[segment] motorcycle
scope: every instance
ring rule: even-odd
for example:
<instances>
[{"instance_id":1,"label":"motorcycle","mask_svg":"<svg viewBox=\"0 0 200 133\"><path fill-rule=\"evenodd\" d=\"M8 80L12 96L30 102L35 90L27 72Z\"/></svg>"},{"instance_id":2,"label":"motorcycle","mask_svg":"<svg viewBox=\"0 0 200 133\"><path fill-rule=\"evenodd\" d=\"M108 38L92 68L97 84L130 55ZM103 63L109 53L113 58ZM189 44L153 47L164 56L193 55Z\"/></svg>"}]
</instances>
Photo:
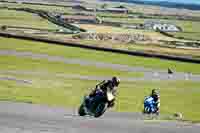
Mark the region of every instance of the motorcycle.
<instances>
[{"instance_id":1,"label":"motorcycle","mask_svg":"<svg viewBox=\"0 0 200 133\"><path fill-rule=\"evenodd\" d=\"M146 99L145 97L144 104L144 108L143 113L146 114L157 114L158 115L159 114L158 110L156 106L156 104L153 98L151 97L147 97Z\"/></svg>"},{"instance_id":2,"label":"motorcycle","mask_svg":"<svg viewBox=\"0 0 200 133\"><path fill-rule=\"evenodd\" d=\"M111 91L108 91L105 93L101 91L97 91L99 92L96 92L95 96L91 98L87 96L84 96L83 102L80 106L78 110L79 115L82 116L88 115L90 116L97 117L95 118L102 116L109 107L108 108L108 104L111 102L113 102L114 98L115 98Z\"/></svg>"}]
</instances>

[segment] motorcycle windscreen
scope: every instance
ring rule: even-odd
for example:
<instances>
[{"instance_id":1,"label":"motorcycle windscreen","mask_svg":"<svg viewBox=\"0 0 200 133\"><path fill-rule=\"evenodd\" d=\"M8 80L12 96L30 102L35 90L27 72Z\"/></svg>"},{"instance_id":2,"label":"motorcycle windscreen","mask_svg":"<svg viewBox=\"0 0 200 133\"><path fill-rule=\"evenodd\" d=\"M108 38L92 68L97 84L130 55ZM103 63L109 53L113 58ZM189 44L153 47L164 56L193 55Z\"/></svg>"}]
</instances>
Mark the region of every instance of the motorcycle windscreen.
<instances>
[{"instance_id":1,"label":"motorcycle windscreen","mask_svg":"<svg viewBox=\"0 0 200 133\"><path fill-rule=\"evenodd\" d=\"M114 95L110 92L107 92L107 97L108 101L112 101L114 99Z\"/></svg>"}]
</instances>

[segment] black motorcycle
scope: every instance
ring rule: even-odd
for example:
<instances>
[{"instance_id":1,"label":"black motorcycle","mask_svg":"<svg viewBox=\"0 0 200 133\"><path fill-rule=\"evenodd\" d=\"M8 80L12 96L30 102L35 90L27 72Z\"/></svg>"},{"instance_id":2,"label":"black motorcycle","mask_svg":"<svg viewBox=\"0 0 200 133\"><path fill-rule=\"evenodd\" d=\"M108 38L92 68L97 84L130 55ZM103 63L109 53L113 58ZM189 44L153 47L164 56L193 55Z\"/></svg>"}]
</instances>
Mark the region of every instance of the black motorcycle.
<instances>
[{"instance_id":1,"label":"black motorcycle","mask_svg":"<svg viewBox=\"0 0 200 133\"><path fill-rule=\"evenodd\" d=\"M87 115L91 116L98 117L102 116L108 108L108 104L113 101L115 97L114 96L111 91L108 91L105 93L101 91L97 91L99 92L96 92L95 96L91 98L92 97L84 96L83 102L80 106L78 112L80 116L84 116Z\"/></svg>"}]
</instances>

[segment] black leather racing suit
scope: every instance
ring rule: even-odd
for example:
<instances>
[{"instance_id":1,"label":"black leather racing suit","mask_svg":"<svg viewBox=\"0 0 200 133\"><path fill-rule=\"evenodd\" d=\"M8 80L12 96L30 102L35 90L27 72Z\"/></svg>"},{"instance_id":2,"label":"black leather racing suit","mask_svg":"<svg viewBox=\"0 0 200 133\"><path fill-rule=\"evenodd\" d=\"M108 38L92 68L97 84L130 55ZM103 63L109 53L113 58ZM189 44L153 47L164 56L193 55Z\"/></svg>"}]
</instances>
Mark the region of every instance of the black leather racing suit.
<instances>
[{"instance_id":1,"label":"black leather racing suit","mask_svg":"<svg viewBox=\"0 0 200 133\"><path fill-rule=\"evenodd\" d=\"M105 80L101 82L102 83L97 84L95 89L93 90L92 91L89 95L91 97L95 96L97 90L98 92L99 88L101 90L105 93L106 93L108 88L111 90L113 95L116 96L117 91L116 88L113 83L112 80ZM107 105L109 106L107 107L113 107L114 105L114 103L115 99Z\"/></svg>"}]
</instances>

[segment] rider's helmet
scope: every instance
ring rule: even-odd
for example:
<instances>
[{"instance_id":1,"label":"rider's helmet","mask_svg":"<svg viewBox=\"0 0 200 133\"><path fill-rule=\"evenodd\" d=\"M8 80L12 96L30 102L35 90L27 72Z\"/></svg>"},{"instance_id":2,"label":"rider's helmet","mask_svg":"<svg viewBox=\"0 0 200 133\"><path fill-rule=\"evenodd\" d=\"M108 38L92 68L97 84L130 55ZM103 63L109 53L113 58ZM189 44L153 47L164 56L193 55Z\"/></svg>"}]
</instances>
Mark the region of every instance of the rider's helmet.
<instances>
[{"instance_id":1,"label":"rider's helmet","mask_svg":"<svg viewBox=\"0 0 200 133\"><path fill-rule=\"evenodd\" d=\"M152 92L151 96L155 99L157 99L155 100L159 99L160 96L159 93L158 89L153 89Z\"/></svg>"},{"instance_id":2,"label":"rider's helmet","mask_svg":"<svg viewBox=\"0 0 200 133\"><path fill-rule=\"evenodd\" d=\"M118 77L114 76L113 78L112 76L112 81L115 87L116 86L117 87L120 83L120 79Z\"/></svg>"}]
</instances>

